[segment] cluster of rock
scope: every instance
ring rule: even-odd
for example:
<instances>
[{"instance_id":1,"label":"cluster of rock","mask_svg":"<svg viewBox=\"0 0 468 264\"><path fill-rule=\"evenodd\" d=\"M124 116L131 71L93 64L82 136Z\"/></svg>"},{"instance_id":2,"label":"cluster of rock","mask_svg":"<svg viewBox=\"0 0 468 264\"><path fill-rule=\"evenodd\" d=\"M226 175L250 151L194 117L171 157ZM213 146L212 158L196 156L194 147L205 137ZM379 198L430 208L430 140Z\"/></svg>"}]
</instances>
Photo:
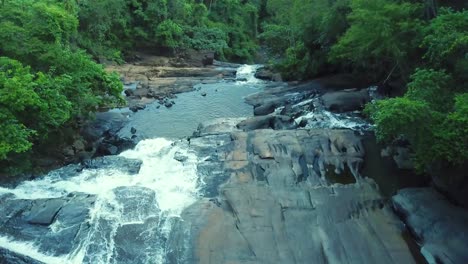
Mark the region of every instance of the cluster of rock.
<instances>
[{"instance_id":1,"label":"cluster of rock","mask_svg":"<svg viewBox=\"0 0 468 264\"><path fill-rule=\"evenodd\" d=\"M201 125L194 137L190 139L190 146L204 158L197 168L202 177L204 198L194 204L184 212L181 219L172 230L168 247L168 263L307 263L311 261L319 263L436 263L464 263L468 261L466 249L468 245L467 211L452 205L432 188L411 188L402 190L390 200L382 196L375 181L362 173L366 164L386 157L371 157L365 153L365 137L351 130L335 129L301 129L295 118L309 111L324 109L335 112L357 111L370 99L368 91L360 89L346 90L325 89L320 83L312 82L293 86L275 84L261 92L247 97L246 101L254 106L256 117L243 119L211 121ZM408 229L412 238L407 237Z\"/></svg>"},{"instance_id":2,"label":"cluster of rock","mask_svg":"<svg viewBox=\"0 0 468 264\"><path fill-rule=\"evenodd\" d=\"M206 198L200 200L185 211L181 219L172 230L168 248L168 263L308 263L312 260L318 263L414 263L412 254L401 234L404 230L404 225L393 213L391 206L379 193L375 183L359 174L359 168L365 160L365 153L359 137L351 130L283 130L259 129L248 131L215 132L212 126L205 126L210 128L208 132L198 131L199 136L190 140L190 146L204 157L204 161L199 164L198 169L204 183L203 192ZM333 183L328 178L331 173L346 177L347 171L354 180L352 184ZM221 131L227 129L223 125Z\"/></svg>"},{"instance_id":3,"label":"cluster of rock","mask_svg":"<svg viewBox=\"0 0 468 264\"><path fill-rule=\"evenodd\" d=\"M194 85L202 83L214 83L223 80L235 80L236 70L239 65L230 63L218 62L214 60L214 54L210 52L199 52L190 51L178 57L163 57L146 54L137 54L132 62L121 65L109 65L106 70L119 73L124 83L124 94L130 111L135 112L145 109L148 104L156 102L164 107L171 108L175 103L176 94L194 90ZM124 111L120 112L103 112L97 113L95 118L82 127L80 135L72 142L61 149L61 158L46 158L38 160L43 167L54 167L58 161L67 163L74 162L80 162L95 157L118 154L124 150L131 148L135 145L132 138L123 138L118 135L119 130L128 122L131 113Z\"/></svg>"},{"instance_id":4,"label":"cluster of rock","mask_svg":"<svg viewBox=\"0 0 468 264\"><path fill-rule=\"evenodd\" d=\"M175 94L194 90L194 85L202 83L215 83L224 80L235 80L237 64L216 63L214 66L213 54L209 53L190 53L184 57L170 58L144 54L140 55L138 60L128 64L108 66L107 70L119 73L125 85L125 93L130 109L135 112L139 110L144 109L146 105L155 101L159 101L163 105L167 107L172 106Z\"/></svg>"}]
</instances>

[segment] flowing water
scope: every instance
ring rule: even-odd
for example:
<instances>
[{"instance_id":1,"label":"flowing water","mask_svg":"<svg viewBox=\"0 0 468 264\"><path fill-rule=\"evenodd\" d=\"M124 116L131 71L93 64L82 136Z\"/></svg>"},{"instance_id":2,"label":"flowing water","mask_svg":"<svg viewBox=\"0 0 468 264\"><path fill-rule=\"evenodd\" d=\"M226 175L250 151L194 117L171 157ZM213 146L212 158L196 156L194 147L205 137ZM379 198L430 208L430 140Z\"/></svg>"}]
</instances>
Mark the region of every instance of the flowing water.
<instances>
[{"instance_id":1,"label":"flowing water","mask_svg":"<svg viewBox=\"0 0 468 264\"><path fill-rule=\"evenodd\" d=\"M244 97L248 95L259 91L263 86L263 81L257 79L253 76L259 65L244 65L239 68L235 82L230 82L226 81L213 84L200 84L195 87L196 91L180 94L178 95L174 105L170 109L156 103L150 105L145 109L136 113L126 127L121 130L120 135L124 137L131 137L131 127L138 128L137 136L139 140L150 138L161 137L175 139L191 136L201 122L221 118L227 118L246 117L252 115L252 107L244 103Z\"/></svg>"},{"instance_id":2,"label":"flowing water","mask_svg":"<svg viewBox=\"0 0 468 264\"><path fill-rule=\"evenodd\" d=\"M78 197L84 201L89 201L88 216L79 226L69 224L59 211L54 217L51 224L34 231L35 236L20 230L0 234L0 247L48 264L86 263L97 264L120 263L165 263L166 243L173 223L185 209L199 198L202 182L197 174L197 167L200 157L189 149L186 141L177 139L191 135L200 122L221 117L244 117L252 115L252 107L242 102L245 96L264 88L264 83L253 76L259 65L245 65L238 69L237 81L212 84L202 84L196 87L196 91L178 95L175 106L166 108L155 103L134 115L131 122L121 132L122 136L131 136L130 127L138 127L139 142L135 148L119 154L119 159L141 161L141 168L133 173L129 166L111 160L104 165L80 170L75 164L52 172L39 180L27 181L12 189L0 187L0 200L17 200L24 204L28 202L33 206L35 201L53 202L59 199ZM307 113L297 119L296 122L307 121L306 127L318 127L359 129L367 125L358 116L333 114L325 111ZM60 241L61 235L71 229L79 231L70 241ZM64 254L57 243L72 244ZM309 104L313 101L305 101L300 104ZM48 236L39 235L46 231ZM3 213L10 213L6 208Z\"/></svg>"},{"instance_id":3,"label":"flowing water","mask_svg":"<svg viewBox=\"0 0 468 264\"><path fill-rule=\"evenodd\" d=\"M62 170L58 170L39 180L25 182L14 189L0 189L0 193L11 193L15 195L15 199L47 199L63 197L78 192L87 194L97 197L89 213L90 217L87 221L88 228L81 237L80 241L74 241L73 250L70 254L61 256L50 256L35 247L38 241L13 241L10 237L0 236L0 247L22 254L26 254L31 257L40 261L57 264L68 263L126 263L125 259L119 251L120 242L115 239L127 224L136 229L143 227L146 234L140 249L142 256L137 263L163 263L164 253L164 242L167 238L173 219L179 217L183 209L194 202L198 196L197 191L200 186L198 182L196 165L198 160L197 156L189 151L183 142L177 143L162 138L142 140L133 150L125 151L119 155L124 158L142 160L142 165L137 175L132 175L118 167L108 167L101 169L86 169L71 177ZM56 220L50 227L52 232L60 232L70 226L61 226L60 220ZM175 155L184 157L183 163L174 159Z\"/></svg>"},{"instance_id":4,"label":"flowing water","mask_svg":"<svg viewBox=\"0 0 468 264\"><path fill-rule=\"evenodd\" d=\"M198 157L189 150L186 142L169 140L191 135L201 121L219 117L242 117L252 115L252 108L243 102L243 97L260 89L262 82L252 77L258 66L245 65L239 69L238 81L198 86L197 91L179 95L174 106L167 109L154 104L134 116L130 125L139 128L140 141L136 147L120 154L120 158L141 160L142 164L137 174L130 173L118 163L103 167L74 171L74 166L54 171L38 180L24 182L14 189L0 188L0 196L14 196L8 199L31 200L58 199L80 193L94 197L85 226L81 225L77 236L73 241L70 253L61 255L46 250L49 242L39 238L35 240L23 240L0 234L0 247L48 264L67 264L90 263L94 264L115 263L164 263L166 242L174 220L179 217L182 211L199 197L198 191L202 184L197 175L197 167ZM60 222L58 215L49 227L51 233L59 234L72 227ZM123 248L127 248L136 246L139 252L137 258L128 259L128 253ZM134 246L127 240L136 239ZM206 98L200 93L207 93Z\"/></svg>"}]
</instances>

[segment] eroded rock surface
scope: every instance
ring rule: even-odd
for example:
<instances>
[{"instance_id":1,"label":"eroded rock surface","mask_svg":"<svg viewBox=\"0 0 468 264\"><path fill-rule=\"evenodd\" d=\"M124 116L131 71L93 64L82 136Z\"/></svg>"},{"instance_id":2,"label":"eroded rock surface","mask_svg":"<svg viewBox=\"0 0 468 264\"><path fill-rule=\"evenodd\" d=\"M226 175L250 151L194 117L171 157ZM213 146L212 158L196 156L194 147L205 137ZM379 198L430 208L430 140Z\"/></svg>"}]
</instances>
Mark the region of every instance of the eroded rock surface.
<instances>
[{"instance_id":1,"label":"eroded rock surface","mask_svg":"<svg viewBox=\"0 0 468 264\"><path fill-rule=\"evenodd\" d=\"M205 184L203 190L205 197L185 210L180 221L174 227L168 243L168 263L365 263L414 263L413 257L402 236L403 224L393 213L390 206L380 195L373 181L360 176L359 168L364 158L364 151L359 137L349 130L255 130L248 132L234 132L208 135L190 139L190 145L205 157L199 166L199 173L206 175L202 179ZM355 178L354 184L332 184L327 178L330 173L346 176Z\"/></svg>"}]
</instances>

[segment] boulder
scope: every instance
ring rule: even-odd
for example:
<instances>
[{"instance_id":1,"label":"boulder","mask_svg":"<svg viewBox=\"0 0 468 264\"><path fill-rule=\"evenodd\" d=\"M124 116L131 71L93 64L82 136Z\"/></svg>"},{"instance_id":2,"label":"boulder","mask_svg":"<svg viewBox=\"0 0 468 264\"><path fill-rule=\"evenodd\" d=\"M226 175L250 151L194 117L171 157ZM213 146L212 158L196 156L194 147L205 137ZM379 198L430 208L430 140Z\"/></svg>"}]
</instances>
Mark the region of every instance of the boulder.
<instances>
[{"instance_id":1,"label":"boulder","mask_svg":"<svg viewBox=\"0 0 468 264\"><path fill-rule=\"evenodd\" d=\"M350 89L352 90L347 90L335 92L331 92L324 94L321 98L323 102L325 109L335 112L346 112L350 111L361 110L364 106L364 105L370 101L370 97L366 89L360 90Z\"/></svg>"},{"instance_id":2,"label":"boulder","mask_svg":"<svg viewBox=\"0 0 468 264\"><path fill-rule=\"evenodd\" d=\"M84 163L84 168L89 169L118 169L126 173L131 174L137 174L139 171L142 164L142 160L130 159L119 156L105 156L103 157L99 157L89 160Z\"/></svg>"},{"instance_id":3,"label":"boulder","mask_svg":"<svg viewBox=\"0 0 468 264\"><path fill-rule=\"evenodd\" d=\"M171 108L173 106L173 102L169 101L166 101L164 104L165 107L167 108Z\"/></svg>"},{"instance_id":4,"label":"boulder","mask_svg":"<svg viewBox=\"0 0 468 264\"><path fill-rule=\"evenodd\" d=\"M453 264L458 263L468 263L468 224L468 211L460 207L454 206L444 197L432 188L410 188L401 190L392 198L394 205L396 211L400 213L411 232L417 239L421 245L421 253L429 263Z\"/></svg>"},{"instance_id":5,"label":"boulder","mask_svg":"<svg viewBox=\"0 0 468 264\"><path fill-rule=\"evenodd\" d=\"M466 177L467 173L468 163L459 165L447 164L433 164L429 171L430 177L431 175L433 185L447 196L456 203L468 209L468 177Z\"/></svg>"},{"instance_id":6,"label":"boulder","mask_svg":"<svg viewBox=\"0 0 468 264\"><path fill-rule=\"evenodd\" d=\"M127 97L132 96L134 96L134 89L126 89L125 88L124 93Z\"/></svg>"},{"instance_id":7,"label":"boulder","mask_svg":"<svg viewBox=\"0 0 468 264\"><path fill-rule=\"evenodd\" d=\"M266 115L270 114L274 112L277 106L275 103L271 102L257 106L254 107L254 115L259 116Z\"/></svg>"},{"instance_id":8,"label":"boulder","mask_svg":"<svg viewBox=\"0 0 468 264\"><path fill-rule=\"evenodd\" d=\"M296 128L294 121L295 120L288 116L274 115L269 115L267 116L260 116L251 118L244 120L237 124L237 128L238 128L244 131L247 131L259 129L276 129L274 130L283 129L292 129Z\"/></svg>"},{"instance_id":9,"label":"boulder","mask_svg":"<svg viewBox=\"0 0 468 264\"><path fill-rule=\"evenodd\" d=\"M261 67L256 71L254 76L258 79L271 81L272 80L275 73L271 70L270 69L265 67Z\"/></svg>"},{"instance_id":10,"label":"boulder","mask_svg":"<svg viewBox=\"0 0 468 264\"><path fill-rule=\"evenodd\" d=\"M204 67L209 65L213 65L214 61L214 52L212 51L202 51L190 50L186 50L182 57L183 57L185 62L192 66L199 67Z\"/></svg>"},{"instance_id":11,"label":"boulder","mask_svg":"<svg viewBox=\"0 0 468 264\"><path fill-rule=\"evenodd\" d=\"M84 238L86 228L86 221L89 217L89 211L95 201L95 197L90 195L76 193L62 198L41 199L31 200L12 198L4 200L0 209L0 232L4 235L9 236L21 241L34 241L40 251L47 252L51 255L62 255L70 253L75 246Z\"/></svg>"}]
</instances>

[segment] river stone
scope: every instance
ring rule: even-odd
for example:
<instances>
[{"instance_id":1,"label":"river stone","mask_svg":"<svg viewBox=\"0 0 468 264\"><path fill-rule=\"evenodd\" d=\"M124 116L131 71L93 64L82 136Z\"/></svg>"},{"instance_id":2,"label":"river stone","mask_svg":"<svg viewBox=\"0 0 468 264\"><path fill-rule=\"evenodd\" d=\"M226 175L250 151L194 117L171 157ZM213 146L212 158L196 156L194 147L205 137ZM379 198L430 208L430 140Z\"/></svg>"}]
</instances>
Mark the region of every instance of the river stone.
<instances>
[{"instance_id":1,"label":"river stone","mask_svg":"<svg viewBox=\"0 0 468 264\"><path fill-rule=\"evenodd\" d=\"M409 188L401 190L393 198L394 207L403 217L412 234L416 236L418 240L422 245L421 252L429 263L442 263L447 264L464 263L468 263L468 213L465 209L453 205L444 197L432 188Z\"/></svg>"},{"instance_id":2,"label":"river stone","mask_svg":"<svg viewBox=\"0 0 468 264\"><path fill-rule=\"evenodd\" d=\"M386 200L381 197L375 183L371 180L360 176L359 168L365 156L359 137L349 130L268 130L229 133L231 140L222 140L221 134L192 138L189 145L204 157L203 152L209 155L199 166L205 166L217 176L202 178L206 186L215 186L218 192L216 197L203 198L185 210L172 229L167 246L167 263L311 263L415 263L408 246L402 236L403 224L394 214ZM326 178L327 170L334 169L340 174L346 169L352 171L357 183L343 185L331 183Z\"/></svg>"}]
</instances>

